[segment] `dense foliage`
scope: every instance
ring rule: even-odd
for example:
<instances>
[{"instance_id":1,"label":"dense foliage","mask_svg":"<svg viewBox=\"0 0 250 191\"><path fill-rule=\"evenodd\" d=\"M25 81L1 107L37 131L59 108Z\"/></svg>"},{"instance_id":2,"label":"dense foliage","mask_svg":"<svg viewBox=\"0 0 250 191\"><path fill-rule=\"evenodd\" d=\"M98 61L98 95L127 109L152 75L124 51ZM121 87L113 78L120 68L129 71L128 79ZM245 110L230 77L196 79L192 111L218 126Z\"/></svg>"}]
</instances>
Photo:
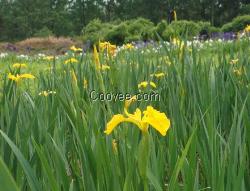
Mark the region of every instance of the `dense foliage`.
<instances>
[{"instance_id":1,"label":"dense foliage","mask_svg":"<svg viewBox=\"0 0 250 191\"><path fill-rule=\"evenodd\" d=\"M231 31L236 32L237 32L244 29L245 27L246 26L250 24L250 15L242 15L244 16L240 16L233 19L233 21L226 24L222 26L222 31L227 32Z\"/></svg>"},{"instance_id":2,"label":"dense foliage","mask_svg":"<svg viewBox=\"0 0 250 191\"><path fill-rule=\"evenodd\" d=\"M137 45L125 45L119 48L106 42L100 43L100 52L93 55L92 53L81 54L82 50L74 46L64 55L54 57L39 54L31 56L12 54L0 54L0 174L1 191L67 191L101 191L105 190L128 191L154 190L159 191L199 191L203 190L224 191L250 191L250 103L249 99L250 87L250 42L248 37L232 41L194 41L165 43ZM134 94L141 93L156 93L160 95L160 99L134 101L130 105L122 100L100 98L94 100L98 94ZM146 109L150 106L163 113L155 113L151 116L154 127L150 126L148 130L140 129L141 122L144 118ZM159 134L155 127L161 128L167 124L161 120L165 113L172 123L166 134ZM117 126L109 136L104 133L106 126ZM123 121L109 123L114 117L122 118ZM120 24L116 30L125 26ZM91 97L92 90L96 93Z\"/></svg>"},{"instance_id":3,"label":"dense foliage","mask_svg":"<svg viewBox=\"0 0 250 191\"><path fill-rule=\"evenodd\" d=\"M237 15L246 14L250 14L249 4L248 0L225 0L221 1L209 0L192 0L188 1L178 0L135 0L131 1L123 0L77 0L73 1L65 0L36 0L0 0L0 40L10 40L8 41L23 39L28 37L40 35L47 28L45 34L49 31L58 36L69 36L80 35L83 27L87 25L91 20L100 18L102 22L110 22L118 19L125 20L130 20L138 17L142 17L148 19L156 24L162 20L167 20L170 10L175 9L177 13L178 20L185 19L185 20L204 21L208 21L214 26L220 26L231 20ZM128 37L134 39L138 39L138 34ZM116 30L120 30L123 26L119 26ZM111 36L118 31L112 31ZM148 34L144 34L148 39Z\"/></svg>"},{"instance_id":4,"label":"dense foliage","mask_svg":"<svg viewBox=\"0 0 250 191\"><path fill-rule=\"evenodd\" d=\"M209 22L198 22L183 20L174 21L169 25L164 19L156 25L149 20L141 18L129 20L123 22L118 20L115 22L103 23L99 20L94 20L90 22L87 26L83 28L83 41L85 42L89 41L93 44L98 42L100 40L104 40L109 41L116 44L121 44L130 42L135 41L147 41L151 40L158 41L160 36L163 40L168 40L168 41L172 38L182 36L188 39L192 39L194 36L198 36L201 32L205 30L209 34L220 31L220 28L213 27Z\"/></svg>"}]
</instances>

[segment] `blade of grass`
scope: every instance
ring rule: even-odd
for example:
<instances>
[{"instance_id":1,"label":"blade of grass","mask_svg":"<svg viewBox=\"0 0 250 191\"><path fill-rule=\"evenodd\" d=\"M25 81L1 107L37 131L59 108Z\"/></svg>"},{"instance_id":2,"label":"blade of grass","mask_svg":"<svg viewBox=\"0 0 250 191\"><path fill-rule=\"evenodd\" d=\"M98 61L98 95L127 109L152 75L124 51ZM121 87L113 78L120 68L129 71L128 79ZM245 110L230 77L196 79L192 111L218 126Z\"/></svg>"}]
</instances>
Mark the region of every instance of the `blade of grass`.
<instances>
[{"instance_id":1,"label":"blade of grass","mask_svg":"<svg viewBox=\"0 0 250 191\"><path fill-rule=\"evenodd\" d=\"M16 183L11 175L10 171L9 170L5 164L1 157L0 158L0 180L1 190L8 191L19 191L19 189L17 185L16 184Z\"/></svg>"},{"instance_id":2,"label":"blade of grass","mask_svg":"<svg viewBox=\"0 0 250 191\"><path fill-rule=\"evenodd\" d=\"M9 138L1 129L0 132L2 136L9 145L15 155L20 163L27 177L28 182L32 191L41 191L41 190L38 179L37 178L32 168L21 152L18 148Z\"/></svg>"},{"instance_id":3,"label":"blade of grass","mask_svg":"<svg viewBox=\"0 0 250 191\"><path fill-rule=\"evenodd\" d=\"M183 151L181 156L178 160L175 166L173 174L171 177L169 186L170 186L169 190L174 190L175 185L180 171L181 171L181 169L184 163L184 161L187 155L191 144L194 136L197 130L197 126L196 126L188 140L184 150Z\"/></svg>"}]
</instances>

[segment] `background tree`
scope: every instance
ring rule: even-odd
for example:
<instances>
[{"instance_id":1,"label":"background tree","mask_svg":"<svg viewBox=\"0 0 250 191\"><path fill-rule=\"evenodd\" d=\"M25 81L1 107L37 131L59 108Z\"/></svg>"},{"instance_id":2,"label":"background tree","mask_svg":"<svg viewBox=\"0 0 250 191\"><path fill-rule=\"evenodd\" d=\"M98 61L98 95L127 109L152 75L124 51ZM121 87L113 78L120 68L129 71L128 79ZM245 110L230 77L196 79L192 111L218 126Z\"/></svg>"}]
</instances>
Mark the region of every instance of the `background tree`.
<instances>
[{"instance_id":1,"label":"background tree","mask_svg":"<svg viewBox=\"0 0 250 191\"><path fill-rule=\"evenodd\" d=\"M103 21L111 21L119 19L124 20L139 17L147 18L156 23L163 19L167 21L167 15L171 9L176 9L178 21L181 19L199 21L208 21L216 26L220 26L229 21L236 16L240 14L250 14L250 0L165 0L0 0L0 40L11 41L32 37L40 31L49 30L57 36L71 36L81 34L82 28L88 24L91 20L98 18Z\"/></svg>"}]
</instances>

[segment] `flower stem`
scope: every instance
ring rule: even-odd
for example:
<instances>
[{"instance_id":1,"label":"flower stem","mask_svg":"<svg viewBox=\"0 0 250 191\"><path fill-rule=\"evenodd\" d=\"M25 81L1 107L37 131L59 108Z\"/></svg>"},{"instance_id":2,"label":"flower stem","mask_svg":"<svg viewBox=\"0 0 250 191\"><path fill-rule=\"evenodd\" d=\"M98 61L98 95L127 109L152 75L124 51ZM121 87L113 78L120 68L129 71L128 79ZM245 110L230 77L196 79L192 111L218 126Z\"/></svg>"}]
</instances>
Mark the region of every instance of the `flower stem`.
<instances>
[{"instance_id":1,"label":"flower stem","mask_svg":"<svg viewBox=\"0 0 250 191\"><path fill-rule=\"evenodd\" d=\"M149 160L150 152L149 135L147 130L146 132L143 132L143 136L141 142L140 140L138 155L138 160L139 172L141 177L143 181L144 189L146 191L148 190L148 181L147 174L148 164Z\"/></svg>"}]
</instances>

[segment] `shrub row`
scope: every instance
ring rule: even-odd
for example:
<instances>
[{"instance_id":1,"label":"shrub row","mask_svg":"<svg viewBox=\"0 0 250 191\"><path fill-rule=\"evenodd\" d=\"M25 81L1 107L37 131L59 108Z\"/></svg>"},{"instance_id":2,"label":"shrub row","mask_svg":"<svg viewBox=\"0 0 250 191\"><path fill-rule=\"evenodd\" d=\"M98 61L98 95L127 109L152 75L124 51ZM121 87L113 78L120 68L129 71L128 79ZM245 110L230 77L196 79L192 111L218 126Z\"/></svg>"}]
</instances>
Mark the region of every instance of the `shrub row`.
<instances>
[{"instance_id":1,"label":"shrub row","mask_svg":"<svg viewBox=\"0 0 250 191\"><path fill-rule=\"evenodd\" d=\"M103 23L98 19L96 19L90 22L83 30L83 40L85 41L89 40L92 44L98 42L99 40L102 41L106 40L116 44L120 44L133 41L143 40L147 40L152 39L154 33L153 28L154 30L154 24L150 21L146 19L140 18L137 19L125 21L123 22L118 20L111 23Z\"/></svg>"},{"instance_id":2,"label":"shrub row","mask_svg":"<svg viewBox=\"0 0 250 191\"><path fill-rule=\"evenodd\" d=\"M222 26L221 30L224 32L237 32L244 29L246 26L250 24L250 15L241 15L243 16L239 16L233 19L232 22L226 23L226 24Z\"/></svg>"},{"instance_id":3,"label":"shrub row","mask_svg":"<svg viewBox=\"0 0 250 191\"><path fill-rule=\"evenodd\" d=\"M100 40L101 41L109 41L116 44L121 44L130 42L134 41L145 40L158 40L158 35L164 40L168 40L176 36L185 36L188 40L202 33L210 34L214 32L226 32L231 31L236 32L244 29L248 23L250 25L250 15L245 15L236 17L233 21L224 25L220 29L213 26L208 22L198 22L183 20L175 21L169 24L164 20L155 25L150 21L146 19L142 18L135 19L131 20L123 21L118 20L113 22L108 23L104 23L97 19L90 22L87 26L83 28L83 41L88 41L92 44L96 43Z\"/></svg>"},{"instance_id":4,"label":"shrub row","mask_svg":"<svg viewBox=\"0 0 250 191\"><path fill-rule=\"evenodd\" d=\"M210 22L197 22L182 20L173 22L169 25L164 19L155 26L151 21L141 18L132 20L124 21L125 22L118 21L111 23L103 23L97 19L90 22L83 30L83 40L85 41L89 40L92 44L96 43L100 40L101 41L109 41L116 44L120 44L127 43L132 41L147 40L158 40L158 35L165 40L170 40L170 38L177 36L185 36L188 38L199 35L200 32L205 30L209 33L220 30L211 26Z\"/></svg>"}]
</instances>

